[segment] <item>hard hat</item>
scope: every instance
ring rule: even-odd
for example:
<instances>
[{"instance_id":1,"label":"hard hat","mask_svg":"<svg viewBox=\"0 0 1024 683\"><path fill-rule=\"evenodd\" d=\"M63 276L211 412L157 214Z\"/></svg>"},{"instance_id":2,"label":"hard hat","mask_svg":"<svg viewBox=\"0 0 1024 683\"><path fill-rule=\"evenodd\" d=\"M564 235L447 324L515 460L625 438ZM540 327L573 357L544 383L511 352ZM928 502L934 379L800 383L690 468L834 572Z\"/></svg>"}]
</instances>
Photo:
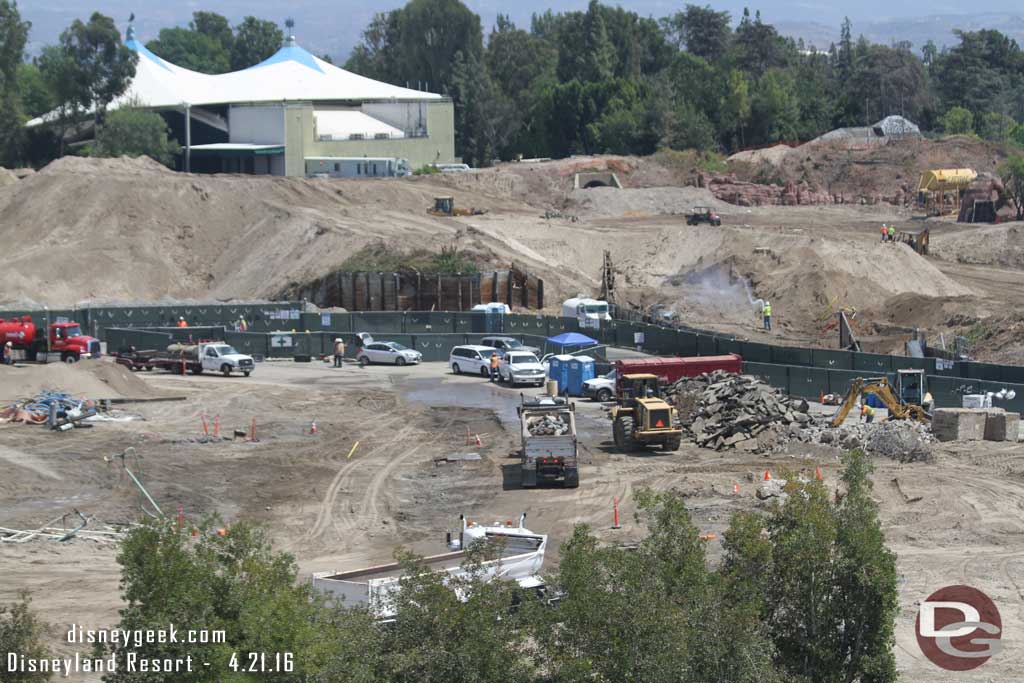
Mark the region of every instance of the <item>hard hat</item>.
<instances>
[{"instance_id":1,"label":"hard hat","mask_svg":"<svg viewBox=\"0 0 1024 683\"><path fill-rule=\"evenodd\" d=\"M334 341L335 343L342 342L342 339L340 338L335 338Z\"/></svg>"},{"instance_id":2,"label":"hard hat","mask_svg":"<svg viewBox=\"0 0 1024 683\"><path fill-rule=\"evenodd\" d=\"M183 320L182 321L185 319L183 318L185 317L181 316L180 315L179 320Z\"/></svg>"}]
</instances>

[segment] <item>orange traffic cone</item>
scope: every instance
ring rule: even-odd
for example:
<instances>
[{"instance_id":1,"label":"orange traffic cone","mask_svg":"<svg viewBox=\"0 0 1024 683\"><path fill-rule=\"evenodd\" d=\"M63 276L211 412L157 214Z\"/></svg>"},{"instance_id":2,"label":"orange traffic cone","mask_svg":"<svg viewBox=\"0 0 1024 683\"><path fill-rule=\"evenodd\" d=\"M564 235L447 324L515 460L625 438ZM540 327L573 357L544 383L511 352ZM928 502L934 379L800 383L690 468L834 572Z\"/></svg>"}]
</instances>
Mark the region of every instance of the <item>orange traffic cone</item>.
<instances>
[{"instance_id":1,"label":"orange traffic cone","mask_svg":"<svg viewBox=\"0 0 1024 683\"><path fill-rule=\"evenodd\" d=\"M766 481L770 481L771 477L770 473L768 469L766 469L764 475L763 480Z\"/></svg>"},{"instance_id":2,"label":"orange traffic cone","mask_svg":"<svg viewBox=\"0 0 1024 683\"><path fill-rule=\"evenodd\" d=\"M821 469L820 466L816 466L815 476L816 480L821 481L823 481L823 474Z\"/></svg>"},{"instance_id":3,"label":"orange traffic cone","mask_svg":"<svg viewBox=\"0 0 1024 683\"><path fill-rule=\"evenodd\" d=\"M734 494L739 494L739 487L738 483L734 483L734 485L733 490Z\"/></svg>"},{"instance_id":4,"label":"orange traffic cone","mask_svg":"<svg viewBox=\"0 0 1024 683\"><path fill-rule=\"evenodd\" d=\"M483 447L482 441L478 434L474 434L475 440L475 445L479 447Z\"/></svg>"}]
</instances>

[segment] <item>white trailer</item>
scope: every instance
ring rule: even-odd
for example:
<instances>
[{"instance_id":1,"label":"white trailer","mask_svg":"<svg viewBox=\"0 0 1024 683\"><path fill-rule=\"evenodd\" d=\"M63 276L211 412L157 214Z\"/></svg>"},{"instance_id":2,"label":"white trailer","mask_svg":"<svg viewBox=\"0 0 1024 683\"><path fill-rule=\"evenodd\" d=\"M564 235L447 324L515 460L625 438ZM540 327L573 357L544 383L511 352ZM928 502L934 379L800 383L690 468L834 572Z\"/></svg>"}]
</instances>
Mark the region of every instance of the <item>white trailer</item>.
<instances>
[{"instance_id":1,"label":"white trailer","mask_svg":"<svg viewBox=\"0 0 1024 683\"><path fill-rule=\"evenodd\" d=\"M518 526L497 522L489 526L473 523L460 516L461 529L448 533L449 552L424 558L423 563L430 571L447 574L444 580L466 576L463 565L467 558L466 550L470 545L482 542L493 542L500 551L498 558L484 562L480 567L486 580L496 579L514 581L523 589L539 589L544 585L539 573L543 563L548 535L537 534L525 528L525 512L520 518ZM396 563L342 572L318 572L313 574L312 581L314 588L336 599L341 599L344 606L367 605L378 618L384 620L393 618L396 614L392 595L399 589L402 567Z\"/></svg>"}]
</instances>

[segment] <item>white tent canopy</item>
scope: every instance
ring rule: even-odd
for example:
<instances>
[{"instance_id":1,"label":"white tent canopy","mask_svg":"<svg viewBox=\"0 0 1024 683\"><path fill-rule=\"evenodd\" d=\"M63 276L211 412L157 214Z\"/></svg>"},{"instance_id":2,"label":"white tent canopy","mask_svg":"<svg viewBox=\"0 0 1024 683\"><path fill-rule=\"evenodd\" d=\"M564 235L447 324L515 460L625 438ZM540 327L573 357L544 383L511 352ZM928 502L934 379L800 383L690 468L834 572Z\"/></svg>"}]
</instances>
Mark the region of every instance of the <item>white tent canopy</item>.
<instances>
[{"instance_id":1,"label":"white tent canopy","mask_svg":"<svg viewBox=\"0 0 1024 683\"><path fill-rule=\"evenodd\" d=\"M134 38L133 31L129 28L126 46L137 52L139 57L135 75L127 91L109 106L114 109L131 101L138 101L143 107L162 108L257 102L303 101L354 101L377 100L416 101L441 99L442 95L395 86L358 75L323 61L297 45L292 38L276 53L262 62L241 71L212 75L195 72L170 63L151 52ZM51 118L51 113L30 121L28 125L38 125Z\"/></svg>"}]
</instances>

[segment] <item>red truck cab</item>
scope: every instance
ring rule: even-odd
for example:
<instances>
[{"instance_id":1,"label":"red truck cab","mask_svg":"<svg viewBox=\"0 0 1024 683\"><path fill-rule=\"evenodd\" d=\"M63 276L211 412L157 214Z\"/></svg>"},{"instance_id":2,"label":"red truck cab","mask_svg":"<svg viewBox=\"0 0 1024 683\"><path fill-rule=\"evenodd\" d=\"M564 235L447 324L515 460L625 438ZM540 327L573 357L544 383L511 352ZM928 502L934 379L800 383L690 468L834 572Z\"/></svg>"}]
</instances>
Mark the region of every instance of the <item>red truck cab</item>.
<instances>
[{"instance_id":1,"label":"red truck cab","mask_svg":"<svg viewBox=\"0 0 1024 683\"><path fill-rule=\"evenodd\" d=\"M83 358L99 358L102 354L99 340L83 334L80 325L75 322L62 322L52 323L49 327L49 339L43 338L41 329L36 327L29 314L18 319L0 320L0 343L11 342L14 351L22 351L26 360L35 362L41 354L46 361L48 354L59 354L62 362L75 362Z\"/></svg>"}]
</instances>

